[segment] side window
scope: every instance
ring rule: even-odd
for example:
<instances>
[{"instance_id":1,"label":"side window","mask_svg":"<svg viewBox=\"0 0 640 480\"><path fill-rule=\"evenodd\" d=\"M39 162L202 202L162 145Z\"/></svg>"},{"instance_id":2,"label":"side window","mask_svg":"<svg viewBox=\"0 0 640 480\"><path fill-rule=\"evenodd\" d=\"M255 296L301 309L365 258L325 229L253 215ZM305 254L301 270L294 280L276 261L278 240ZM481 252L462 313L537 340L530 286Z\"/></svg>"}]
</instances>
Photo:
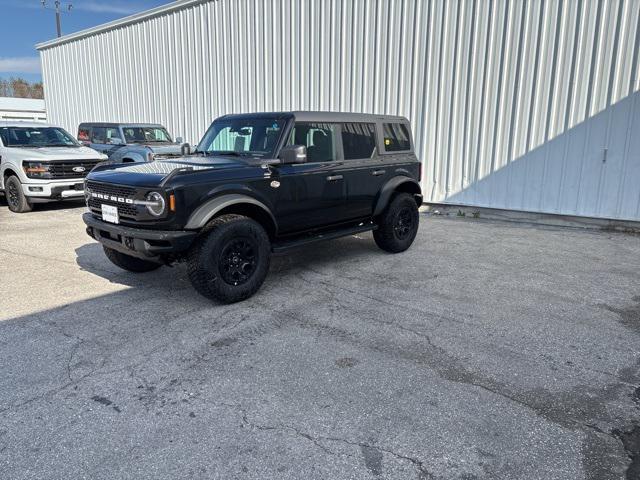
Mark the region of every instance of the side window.
<instances>
[{"instance_id":1,"label":"side window","mask_svg":"<svg viewBox=\"0 0 640 480\"><path fill-rule=\"evenodd\" d=\"M345 160L356 159L365 159L374 157L376 154L376 148L375 125L362 123L347 123L342 125L342 140Z\"/></svg>"},{"instance_id":2,"label":"side window","mask_svg":"<svg viewBox=\"0 0 640 480\"><path fill-rule=\"evenodd\" d=\"M389 152L402 151L406 151L411 149L410 136L406 125L402 123L383 123L383 130L385 151Z\"/></svg>"},{"instance_id":3,"label":"side window","mask_svg":"<svg viewBox=\"0 0 640 480\"><path fill-rule=\"evenodd\" d=\"M92 129L91 140L92 143L101 144L105 144L106 142L106 128L102 127L93 127Z\"/></svg>"},{"instance_id":4,"label":"side window","mask_svg":"<svg viewBox=\"0 0 640 480\"><path fill-rule=\"evenodd\" d=\"M320 162L333 161L337 159L337 124L315 123L296 123L293 129L288 144L303 145L307 146L307 154L308 162Z\"/></svg>"},{"instance_id":5,"label":"side window","mask_svg":"<svg viewBox=\"0 0 640 480\"><path fill-rule=\"evenodd\" d=\"M78 131L78 140L81 142L89 142L90 140L90 127L80 127Z\"/></svg>"},{"instance_id":6,"label":"side window","mask_svg":"<svg viewBox=\"0 0 640 480\"><path fill-rule=\"evenodd\" d=\"M119 133L117 128L93 127L92 131L91 142L98 144L110 144L112 139L119 139L120 137Z\"/></svg>"}]
</instances>

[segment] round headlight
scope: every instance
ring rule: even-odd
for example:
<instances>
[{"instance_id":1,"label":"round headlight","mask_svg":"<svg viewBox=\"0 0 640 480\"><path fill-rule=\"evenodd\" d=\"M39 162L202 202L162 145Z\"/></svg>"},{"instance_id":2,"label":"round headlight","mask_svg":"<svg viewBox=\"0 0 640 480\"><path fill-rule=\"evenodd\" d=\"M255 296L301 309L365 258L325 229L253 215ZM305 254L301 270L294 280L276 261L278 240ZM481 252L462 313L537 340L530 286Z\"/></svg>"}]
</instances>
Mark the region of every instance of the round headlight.
<instances>
[{"instance_id":1,"label":"round headlight","mask_svg":"<svg viewBox=\"0 0 640 480\"><path fill-rule=\"evenodd\" d=\"M146 200L147 202L146 207L149 213L155 216L159 216L163 214L165 210L165 202L164 198L160 193L156 192L152 192L146 195Z\"/></svg>"}]
</instances>

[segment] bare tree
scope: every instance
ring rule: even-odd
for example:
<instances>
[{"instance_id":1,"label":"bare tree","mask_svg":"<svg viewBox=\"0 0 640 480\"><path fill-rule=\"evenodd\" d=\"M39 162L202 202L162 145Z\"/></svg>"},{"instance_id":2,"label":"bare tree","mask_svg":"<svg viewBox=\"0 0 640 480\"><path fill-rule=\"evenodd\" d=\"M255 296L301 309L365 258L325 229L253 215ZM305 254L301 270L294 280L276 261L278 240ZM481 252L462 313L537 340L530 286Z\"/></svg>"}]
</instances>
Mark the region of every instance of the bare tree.
<instances>
[{"instance_id":1,"label":"bare tree","mask_svg":"<svg viewBox=\"0 0 640 480\"><path fill-rule=\"evenodd\" d=\"M30 98L40 99L44 98L43 86L42 82L37 82L31 83L22 78L13 78L7 79L9 80L0 78L0 96L7 97Z\"/></svg>"},{"instance_id":2,"label":"bare tree","mask_svg":"<svg viewBox=\"0 0 640 480\"><path fill-rule=\"evenodd\" d=\"M43 83L42 82L39 82L31 84L31 90L30 94L31 98L39 99L43 99L44 97Z\"/></svg>"},{"instance_id":3,"label":"bare tree","mask_svg":"<svg viewBox=\"0 0 640 480\"><path fill-rule=\"evenodd\" d=\"M13 96L20 98L30 98L30 84L25 80L21 78L11 78L10 81L13 92Z\"/></svg>"},{"instance_id":4,"label":"bare tree","mask_svg":"<svg viewBox=\"0 0 640 480\"><path fill-rule=\"evenodd\" d=\"M8 81L4 79L0 78L0 96L4 97L8 97L12 95L12 92Z\"/></svg>"}]
</instances>

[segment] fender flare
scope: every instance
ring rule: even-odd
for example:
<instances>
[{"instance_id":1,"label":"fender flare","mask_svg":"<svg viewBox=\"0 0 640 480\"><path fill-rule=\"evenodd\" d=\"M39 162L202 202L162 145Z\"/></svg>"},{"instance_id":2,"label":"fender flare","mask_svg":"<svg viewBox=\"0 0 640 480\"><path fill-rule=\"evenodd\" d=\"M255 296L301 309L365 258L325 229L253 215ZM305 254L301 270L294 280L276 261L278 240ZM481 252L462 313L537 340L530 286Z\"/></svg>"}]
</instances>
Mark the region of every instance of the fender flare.
<instances>
[{"instance_id":1,"label":"fender flare","mask_svg":"<svg viewBox=\"0 0 640 480\"><path fill-rule=\"evenodd\" d=\"M422 202L421 188L418 182L411 177L403 176L396 176L385 183L382 188L375 205L373 216L381 214L388 204L393 194L397 188L404 184L410 184L412 189L417 190L418 193L414 193L414 195L419 195L419 201Z\"/></svg>"},{"instance_id":2,"label":"fender flare","mask_svg":"<svg viewBox=\"0 0 640 480\"><path fill-rule=\"evenodd\" d=\"M129 158L135 162L145 162L146 160L143 154L136 149L129 147L125 146L125 147L118 149L110 155L110 160L116 163L124 163L124 157Z\"/></svg>"},{"instance_id":3,"label":"fender flare","mask_svg":"<svg viewBox=\"0 0 640 480\"><path fill-rule=\"evenodd\" d=\"M234 205L245 204L256 206L263 210L270 218L277 229L277 223L273 214L269 208L265 204L250 196L243 194L233 193L231 194L225 194L211 199L207 201L194 210L190 216L185 227L186 230L196 230L205 226L217 213L226 208Z\"/></svg>"}]
</instances>

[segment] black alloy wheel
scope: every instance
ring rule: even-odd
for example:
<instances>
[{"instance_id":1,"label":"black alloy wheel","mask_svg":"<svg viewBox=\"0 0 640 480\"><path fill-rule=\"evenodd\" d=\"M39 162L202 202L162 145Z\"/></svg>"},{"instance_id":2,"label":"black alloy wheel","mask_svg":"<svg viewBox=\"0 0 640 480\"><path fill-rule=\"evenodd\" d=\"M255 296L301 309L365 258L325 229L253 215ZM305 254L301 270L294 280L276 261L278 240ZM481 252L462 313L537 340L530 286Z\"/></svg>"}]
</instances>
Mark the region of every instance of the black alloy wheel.
<instances>
[{"instance_id":1,"label":"black alloy wheel","mask_svg":"<svg viewBox=\"0 0 640 480\"><path fill-rule=\"evenodd\" d=\"M7 201L10 207L13 207L13 209L17 209L19 206L19 194L16 185L12 182L7 185Z\"/></svg>"},{"instance_id":2,"label":"black alloy wheel","mask_svg":"<svg viewBox=\"0 0 640 480\"><path fill-rule=\"evenodd\" d=\"M223 279L226 283L236 286L241 285L247 282L255 272L258 261L258 248L253 239L249 238L233 239L223 247L220 262L220 272Z\"/></svg>"},{"instance_id":3,"label":"black alloy wheel","mask_svg":"<svg viewBox=\"0 0 640 480\"><path fill-rule=\"evenodd\" d=\"M410 208L404 206L397 214L394 224L394 234L399 240L403 240L407 238L412 232L414 228L414 224L412 212Z\"/></svg>"},{"instance_id":4,"label":"black alloy wheel","mask_svg":"<svg viewBox=\"0 0 640 480\"><path fill-rule=\"evenodd\" d=\"M26 196L24 195L20 181L17 176L12 175L5 179L5 194L7 203L9 210L15 213L23 213L31 211L33 207Z\"/></svg>"}]
</instances>

